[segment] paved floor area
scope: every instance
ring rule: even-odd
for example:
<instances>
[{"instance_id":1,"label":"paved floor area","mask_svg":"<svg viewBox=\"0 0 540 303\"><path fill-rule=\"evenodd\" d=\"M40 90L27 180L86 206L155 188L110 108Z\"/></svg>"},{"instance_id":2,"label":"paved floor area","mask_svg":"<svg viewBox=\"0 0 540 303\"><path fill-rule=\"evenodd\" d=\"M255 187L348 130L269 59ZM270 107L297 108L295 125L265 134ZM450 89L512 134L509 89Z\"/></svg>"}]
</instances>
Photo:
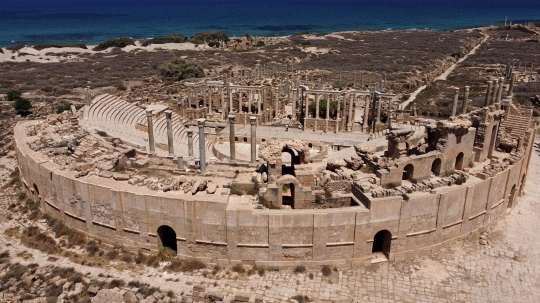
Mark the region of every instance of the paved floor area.
<instances>
[{"instance_id":1,"label":"paved floor area","mask_svg":"<svg viewBox=\"0 0 540 303\"><path fill-rule=\"evenodd\" d=\"M333 272L330 277L324 277L318 269L295 275L291 270L268 272L261 278L257 273L248 277L222 271L219 278L204 277L203 272L170 274L159 269L147 268L140 273L125 270L93 268L76 264L64 258L54 263L63 266L72 266L83 273L89 273L91 278L100 279L100 274L123 279L127 281L138 280L165 290L170 289L178 293L191 291L194 284L207 284L207 291L218 291L225 294L225 302L229 302L237 292L262 294L267 302L293 302L290 298L298 294L307 295L315 302L503 302L539 302L540 292L540 202L540 188L536 184L540 178L540 158L538 152L534 152L525 190L526 194L506 217L491 228L485 236L488 243L484 245L479 244L478 238L457 242L450 247L429 255L421 255L409 260L390 263L381 263ZM1 193L0 198L0 251L7 249L13 251L12 256L23 250L33 254L33 259L27 261L16 259L23 263L53 264L45 254L22 246L17 239L5 237L4 230L12 226L28 224L16 219L6 220L7 206L17 197Z\"/></svg>"}]
</instances>

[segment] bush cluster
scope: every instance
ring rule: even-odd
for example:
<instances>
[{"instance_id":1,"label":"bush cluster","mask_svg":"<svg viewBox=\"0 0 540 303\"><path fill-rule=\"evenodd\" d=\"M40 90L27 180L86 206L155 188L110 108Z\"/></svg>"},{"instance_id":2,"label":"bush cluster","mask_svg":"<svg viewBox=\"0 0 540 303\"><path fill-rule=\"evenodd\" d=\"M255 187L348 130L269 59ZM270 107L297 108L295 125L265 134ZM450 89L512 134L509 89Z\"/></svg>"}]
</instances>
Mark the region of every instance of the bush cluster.
<instances>
[{"instance_id":1,"label":"bush cluster","mask_svg":"<svg viewBox=\"0 0 540 303\"><path fill-rule=\"evenodd\" d=\"M145 40L142 44L143 46L147 46L153 44L177 43L181 43L186 42L187 38L187 37L181 34L171 34L173 35L168 35L163 37L159 37L151 39Z\"/></svg>"},{"instance_id":2,"label":"bush cluster","mask_svg":"<svg viewBox=\"0 0 540 303\"><path fill-rule=\"evenodd\" d=\"M200 78L205 76L203 69L195 63L191 62L187 62L181 59L176 58L169 61L158 66L157 68L160 74L164 79L172 81L180 81L185 79L194 78Z\"/></svg>"},{"instance_id":3,"label":"bush cluster","mask_svg":"<svg viewBox=\"0 0 540 303\"><path fill-rule=\"evenodd\" d=\"M190 36L189 42L196 44L202 44L207 43L213 41L224 41L226 42L230 40L228 36L225 32L221 31L215 32L210 31L208 32L200 32L191 37Z\"/></svg>"},{"instance_id":4,"label":"bush cluster","mask_svg":"<svg viewBox=\"0 0 540 303\"><path fill-rule=\"evenodd\" d=\"M21 97L21 91L12 90L7 92L7 100L10 101L15 101L12 105L15 110L20 114L27 114L32 107L31 103L30 101L26 99Z\"/></svg>"},{"instance_id":5,"label":"bush cluster","mask_svg":"<svg viewBox=\"0 0 540 303\"><path fill-rule=\"evenodd\" d=\"M48 44L39 44L32 47L37 50L42 50L48 48L64 48L71 47L76 48L87 49L87 47L85 44L81 43L73 43L63 44L55 43L52 43Z\"/></svg>"},{"instance_id":6,"label":"bush cluster","mask_svg":"<svg viewBox=\"0 0 540 303\"><path fill-rule=\"evenodd\" d=\"M107 49L113 47L123 48L129 45L135 45L135 41L132 38L128 37L122 37L120 38L112 39L101 43L96 46L93 50L96 51L102 51Z\"/></svg>"}]
</instances>

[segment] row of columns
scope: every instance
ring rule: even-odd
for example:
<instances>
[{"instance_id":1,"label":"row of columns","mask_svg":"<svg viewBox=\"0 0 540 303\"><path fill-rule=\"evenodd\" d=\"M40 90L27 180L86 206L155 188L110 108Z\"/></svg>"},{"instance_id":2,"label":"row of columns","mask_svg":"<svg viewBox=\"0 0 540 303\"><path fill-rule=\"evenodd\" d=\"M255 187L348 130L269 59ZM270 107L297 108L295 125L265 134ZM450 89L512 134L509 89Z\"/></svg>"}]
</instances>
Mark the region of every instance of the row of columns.
<instances>
[{"instance_id":1,"label":"row of columns","mask_svg":"<svg viewBox=\"0 0 540 303\"><path fill-rule=\"evenodd\" d=\"M468 99L469 99L470 86L465 86L463 100L461 108L461 114L466 114L467 110ZM457 107L459 99L459 88L456 87L455 90L451 117L455 117L457 113Z\"/></svg>"},{"instance_id":2,"label":"row of columns","mask_svg":"<svg viewBox=\"0 0 540 303\"><path fill-rule=\"evenodd\" d=\"M501 103L502 95L504 84L504 77L500 77L500 78L493 81L488 81L488 87L486 93L484 104L484 106L488 106ZM515 80L515 75L513 75L512 74L510 87L511 87L513 91L513 83ZM511 92L508 94L511 95Z\"/></svg>"},{"instance_id":3,"label":"row of columns","mask_svg":"<svg viewBox=\"0 0 540 303\"><path fill-rule=\"evenodd\" d=\"M199 131L199 150L200 170L205 172L206 168L205 139L204 126L205 128L205 119L199 119L197 120ZM168 158L174 158L174 145L172 125L172 111L169 110L165 111L167 128L168 154ZM146 110L148 129L149 155L153 155L156 153L155 148L155 144L153 124L153 117L152 110ZM188 156L193 159L193 131L189 129L187 130L188 140ZM178 167L183 169L183 157L178 157Z\"/></svg>"}]
</instances>

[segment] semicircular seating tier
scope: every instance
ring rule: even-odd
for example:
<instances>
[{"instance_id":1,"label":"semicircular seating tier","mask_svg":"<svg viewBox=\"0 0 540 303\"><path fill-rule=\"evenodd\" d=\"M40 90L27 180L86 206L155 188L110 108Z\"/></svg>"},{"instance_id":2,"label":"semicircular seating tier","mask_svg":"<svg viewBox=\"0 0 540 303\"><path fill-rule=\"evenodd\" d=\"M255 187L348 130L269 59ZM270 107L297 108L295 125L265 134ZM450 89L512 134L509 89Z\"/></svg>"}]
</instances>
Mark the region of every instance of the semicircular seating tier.
<instances>
[{"instance_id":1,"label":"semicircular seating tier","mask_svg":"<svg viewBox=\"0 0 540 303\"><path fill-rule=\"evenodd\" d=\"M121 139L126 144L141 150L148 150L148 123L145 110L135 104L127 102L116 96L106 94L102 94L93 99L91 105L85 107L83 116L79 124L89 132L105 133L109 136ZM174 113L172 114L172 129L175 155L187 157L189 155L188 148L188 128L184 125L186 119ZM165 113L161 112L153 116L153 126L156 149L156 153L161 156L168 156L167 123ZM197 155L196 149L198 149L199 143L199 138L198 133L194 131L193 136L194 155ZM205 145L207 155L212 155L212 140L206 140Z\"/></svg>"}]
</instances>

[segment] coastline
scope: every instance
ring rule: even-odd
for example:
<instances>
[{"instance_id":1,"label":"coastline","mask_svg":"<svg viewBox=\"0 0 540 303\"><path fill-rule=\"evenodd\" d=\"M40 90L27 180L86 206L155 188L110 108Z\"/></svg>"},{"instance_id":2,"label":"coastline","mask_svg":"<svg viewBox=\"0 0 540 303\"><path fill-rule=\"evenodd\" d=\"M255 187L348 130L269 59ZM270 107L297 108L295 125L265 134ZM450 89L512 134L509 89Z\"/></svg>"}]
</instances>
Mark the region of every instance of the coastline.
<instances>
[{"instance_id":1,"label":"coastline","mask_svg":"<svg viewBox=\"0 0 540 303\"><path fill-rule=\"evenodd\" d=\"M8 50L9 46L0 48L4 53L0 52L0 63L9 62L19 63L24 62L47 63L70 62L76 62L80 60L79 55L86 54L109 53L114 49L119 49L112 47L102 51L95 51L93 50L96 45L86 45L87 49L75 47L50 47L39 50L35 49L33 45L27 45L15 51ZM120 49L121 51L125 52L146 51L150 52L163 51L184 51L188 50L195 51L204 51L208 50L221 51L227 50L213 48L205 44L195 44L191 42L175 43L153 44L146 46L142 46L143 39L140 40L135 40L135 45L130 45ZM337 31L326 34L308 33L304 34L305 38L309 40L323 39L330 37L346 40L341 34L354 34L358 33L369 34L381 33L385 32L404 33L428 31L439 32L458 32L462 31L467 32L477 30L485 30L497 25L490 25L488 26L476 27L464 29L443 31L442 30L416 29L411 29L405 30L399 29L377 30ZM278 40L287 39L297 34L292 35L276 36L254 36L254 38L262 38L268 40ZM312 53L327 53L329 49L319 49L312 47L307 47L305 51ZM239 37L230 37L231 40Z\"/></svg>"}]
</instances>

